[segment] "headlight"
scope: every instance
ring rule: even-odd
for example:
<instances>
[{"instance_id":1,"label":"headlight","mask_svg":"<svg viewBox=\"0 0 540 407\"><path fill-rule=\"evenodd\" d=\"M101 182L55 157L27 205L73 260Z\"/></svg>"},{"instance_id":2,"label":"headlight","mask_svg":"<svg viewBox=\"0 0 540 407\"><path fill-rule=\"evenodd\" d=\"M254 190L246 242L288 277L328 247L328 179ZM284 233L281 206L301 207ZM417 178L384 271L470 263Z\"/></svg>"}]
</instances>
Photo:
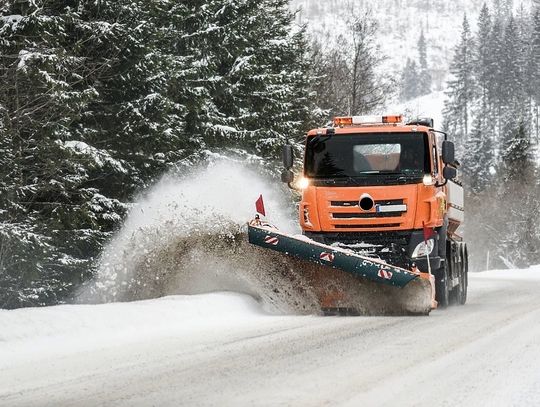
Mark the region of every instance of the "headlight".
<instances>
[{"instance_id":1,"label":"headlight","mask_svg":"<svg viewBox=\"0 0 540 407\"><path fill-rule=\"evenodd\" d=\"M430 174L425 174L423 178L423 184L426 186L431 186L435 184L435 182L432 175Z\"/></svg>"},{"instance_id":2,"label":"headlight","mask_svg":"<svg viewBox=\"0 0 540 407\"><path fill-rule=\"evenodd\" d=\"M427 244L423 241L417 245L414 251L413 250L412 258L417 258L425 256L432 253L433 249L434 249L435 243L433 239L428 239Z\"/></svg>"},{"instance_id":3,"label":"headlight","mask_svg":"<svg viewBox=\"0 0 540 407\"><path fill-rule=\"evenodd\" d=\"M298 182L297 185L300 190L303 190L307 188L310 184L309 179L304 177L301 177Z\"/></svg>"}]
</instances>

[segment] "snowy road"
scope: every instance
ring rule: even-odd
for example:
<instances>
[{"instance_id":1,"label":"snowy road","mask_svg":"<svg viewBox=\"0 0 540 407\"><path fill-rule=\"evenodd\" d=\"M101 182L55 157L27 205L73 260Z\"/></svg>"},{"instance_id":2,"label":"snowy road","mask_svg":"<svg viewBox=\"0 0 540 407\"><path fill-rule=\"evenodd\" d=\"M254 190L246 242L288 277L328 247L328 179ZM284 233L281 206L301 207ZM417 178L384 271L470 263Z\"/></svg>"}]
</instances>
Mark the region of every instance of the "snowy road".
<instances>
[{"instance_id":1,"label":"snowy road","mask_svg":"<svg viewBox=\"0 0 540 407\"><path fill-rule=\"evenodd\" d=\"M470 298L467 306L432 312L429 317L338 317L268 316L249 297L233 294L214 294L190 297L172 297L144 302L90 306L68 306L0 312L0 406L56 406L271 405L333 405L518 406L540 405L540 268L533 270L482 273L471 277Z\"/></svg>"}]
</instances>

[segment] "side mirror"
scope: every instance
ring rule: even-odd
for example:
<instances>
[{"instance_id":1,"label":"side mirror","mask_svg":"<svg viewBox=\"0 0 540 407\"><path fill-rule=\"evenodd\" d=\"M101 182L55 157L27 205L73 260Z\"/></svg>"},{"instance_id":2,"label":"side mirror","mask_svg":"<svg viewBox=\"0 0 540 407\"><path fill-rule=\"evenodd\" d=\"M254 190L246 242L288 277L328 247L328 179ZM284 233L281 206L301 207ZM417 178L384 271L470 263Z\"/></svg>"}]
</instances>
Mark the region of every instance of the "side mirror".
<instances>
[{"instance_id":1,"label":"side mirror","mask_svg":"<svg viewBox=\"0 0 540 407\"><path fill-rule=\"evenodd\" d=\"M285 169L290 170L293 166L293 162L294 156L293 149L292 145L288 144L287 144L283 146L282 153L283 164Z\"/></svg>"},{"instance_id":2,"label":"side mirror","mask_svg":"<svg viewBox=\"0 0 540 407\"><path fill-rule=\"evenodd\" d=\"M455 161L455 150L454 143L449 141L445 140L442 145L442 160L444 164L453 164Z\"/></svg>"},{"instance_id":3,"label":"side mirror","mask_svg":"<svg viewBox=\"0 0 540 407\"><path fill-rule=\"evenodd\" d=\"M457 172L456 168L447 166L445 166L443 170L443 177L448 180L451 180L457 177Z\"/></svg>"},{"instance_id":4,"label":"side mirror","mask_svg":"<svg viewBox=\"0 0 540 407\"><path fill-rule=\"evenodd\" d=\"M281 178L282 182L289 184L293 182L294 178L294 176L293 172L289 169L284 169L281 174Z\"/></svg>"}]
</instances>

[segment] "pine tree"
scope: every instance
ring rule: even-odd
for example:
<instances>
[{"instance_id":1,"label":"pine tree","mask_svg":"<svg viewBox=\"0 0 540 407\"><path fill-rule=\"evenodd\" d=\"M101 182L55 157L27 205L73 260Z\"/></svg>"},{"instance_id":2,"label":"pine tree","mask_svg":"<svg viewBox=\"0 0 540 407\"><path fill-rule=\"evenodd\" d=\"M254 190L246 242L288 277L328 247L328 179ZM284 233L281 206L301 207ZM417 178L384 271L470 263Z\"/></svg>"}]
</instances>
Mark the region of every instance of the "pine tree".
<instances>
[{"instance_id":1,"label":"pine tree","mask_svg":"<svg viewBox=\"0 0 540 407\"><path fill-rule=\"evenodd\" d=\"M511 14L511 2L496 1L493 20L487 6L483 6L479 17L475 51L472 65L473 77L476 87L469 99L472 107L469 111L473 126L463 149L463 170L465 182L470 186L466 190L469 212L465 233L474 235L473 250L477 255L488 250L496 254L496 260L505 259L495 266L515 265L524 266L539 261L540 222L537 222L539 184L536 180L538 169L534 157L534 147L531 137L531 108L537 105L534 95L538 87L534 85L538 70L535 66L535 45L534 14L531 18L522 10L518 21ZM445 116L448 127L460 132L461 127L455 119L461 108L459 87L451 81ZM453 68L465 60L457 51ZM492 213L504 213L500 219L493 219Z\"/></svg>"},{"instance_id":2,"label":"pine tree","mask_svg":"<svg viewBox=\"0 0 540 407\"><path fill-rule=\"evenodd\" d=\"M466 181L468 195L477 195L486 189L492 187L493 174L495 165L494 154L493 132L490 127L485 125L482 115L478 115L473 124L473 128L465 146L462 158L463 171Z\"/></svg>"},{"instance_id":3,"label":"pine tree","mask_svg":"<svg viewBox=\"0 0 540 407\"><path fill-rule=\"evenodd\" d=\"M4 223L3 248L7 258L21 260L2 263L1 281L18 281L13 287L41 287L38 291L0 299L12 306L55 302L92 272L92 262L104 242L122 218L127 208L125 201L163 167L167 152L181 149L180 143L170 143L182 128L164 99L162 86L165 82L160 80L162 56L150 49L159 34L151 24L155 10L147 2L82 2L75 7L63 2L50 1L46 3L18 2L9 5L9 13L22 16L16 24L5 24L1 28L0 73L6 80L0 90L6 125L1 138L12 141L7 145L13 162L1 170L6 172L2 206Z\"/></svg>"},{"instance_id":4,"label":"pine tree","mask_svg":"<svg viewBox=\"0 0 540 407\"><path fill-rule=\"evenodd\" d=\"M401 86L400 99L404 101L412 99L420 95L421 81L417 66L416 61L412 60L408 58L404 69L402 73L401 82Z\"/></svg>"},{"instance_id":5,"label":"pine tree","mask_svg":"<svg viewBox=\"0 0 540 407\"><path fill-rule=\"evenodd\" d=\"M531 90L531 95L535 105L535 130L537 143L540 143L540 3L535 10L532 19L532 30L530 43L529 68L528 82L531 86L527 87Z\"/></svg>"},{"instance_id":6,"label":"pine tree","mask_svg":"<svg viewBox=\"0 0 540 407\"><path fill-rule=\"evenodd\" d=\"M493 7L495 19L502 23L506 23L512 14L513 8L513 0L493 0Z\"/></svg>"},{"instance_id":7,"label":"pine tree","mask_svg":"<svg viewBox=\"0 0 540 407\"><path fill-rule=\"evenodd\" d=\"M490 127L490 123L492 123L493 115L491 111L493 102L491 99L490 88L494 79L494 71L492 63L492 51L490 48L490 42L492 25L490 12L485 2L479 15L478 24L477 44L474 62L474 73L478 86L478 95L479 99L474 113L478 123L477 128L482 129Z\"/></svg>"},{"instance_id":8,"label":"pine tree","mask_svg":"<svg viewBox=\"0 0 540 407\"><path fill-rule=\"evenodd\" d=\"M503 40L503 31L502 22L495 18L492 28L490 38L488 43L489 45L490 54L488 58L489 65L487 69L490 72L489 76L491 79L488 86L489 98L493 107L491 115L492 124L496 129L497 137L499 137L502 132L502 125L503 121L501 118L503 114L502 110L505 102L502 87L504 72L502 66L502 61L501 57L505 50Z\"/></svg>"},{"instance_id":9,"label":"pine tree","mask_svg":"<svg viewBox=\"0 0 540 407\"><path fill-rule=\"evenodd\" d=\"M306 74L308 68L307 47L302 30L290 36L291 27L294 17L288 10L286 0L267 0L261 1L249 0L245 1L232 1L224 6L222 1L210 1L203 7L195 3L186 6L193 18L193 24L185 26L190 38L183 47L193 49L196 56L195 61L204 61L204 70L198 81L203 102L188 117L187 127L209 147L216 147L225 143L235 147L249 147L258 154L277 156L278 147L286 134L301 132L304 125L310 120L313 107L310 96L306 91L309 87L310 80ZM196 48L191 48L191 43L196 41Z\"/></svg>"},{"instance_id":10,"label":"pine tree","mask_svg":"<svg viewBox=\"0 0 540 407\"><path fill-rule=\"evenodd\" d=\"M503 16L507 19L511 17L513 12L513 0L502 0L501 3L501 12Z\"/></svg>"},{"instance_id":11,"label":"pine tree","mask_svg":"<svg viewBox=\"0 0 540 407\"><path fill-rule=\"evenodd\" d=\"M474 40L471 33L466 15L463 21L462 28L461 39L455 50L453 59L450 68L450 72L453 78L448 83L447 100L445 103L445 127L454 135L462 147L466 141L469 133L470 119L470 111L475 93L475 83L473 73L474 49Z\"/></svg>"},{"instance_id":12,"label":"pine tree","mask_svg":"<svg viewBox=\"0 0 540 407\"><path fill-rule=\"evenodd\" d=\"M419 61L419 91L420 95L430 94L431 90L431 84L432 80L431 75L429 71L427 59L427 47L423 29L422 28L418 43Z\"/></svg>"},{"instance_id":13,"label":"pine tree","mask_svg":"<svg viewBox=\"0 0 540 407\"><path fill-rule=\"evenodd\" d=\"M292 32L293 15L288 11L286 0L230 0L149 1L144 0L60 1L35 2L31 0L16 0L0 6L3 14L19 16L14 21L0 18L0 160L0 303L10 307L54 303L64 300L77 285L92 274L100 248L120 223L135 194L178 161L207 149L242 148L266 158L270 167L278 155L278 146L287 137L302 133L315 115L304 30Z\"/></svg>"},{"instance_id":14,"label":"pine tree","mask_svg":"<svg viewBox=\"0 0 540 407\"><path fill-rule=\"evenodd\" d=\"M514 133L521 124L527 122L528 116L526 101L527 101L524 83L525 76L524 73L526 65L524 51L521 47L522 43L517 26L514 19L510 18L509 22L505 30L503 40L503 46L504 52L501 53L500 60L501 73L497 79L500 81L500 99L503 103L501 107L501 118L504 123L501 143L505 143L505 138Z\"/></svg>"},{"instance_id":15,"label":"pine tree","mask_svg":"<svg viewBox=\"0 0 540 407\"><path fill-rule=\"evenodd\" d=\"M498 200L500 204L499 209L506 214L503 224L497 226L502 233L499 251L501 257L511 258L512 263L521 267L529 265L531 260L537 257L538 249L531 249L540 241L534 231L537 225L536 216L533 212L534 208L538 208L538 203L535 194L537 190L537 170L533 158L532 147L526 124L522 122L516 126L509 127L514 131L505 144L502 155L500 174L501 174Z\"/></svg>"}]
</instances>

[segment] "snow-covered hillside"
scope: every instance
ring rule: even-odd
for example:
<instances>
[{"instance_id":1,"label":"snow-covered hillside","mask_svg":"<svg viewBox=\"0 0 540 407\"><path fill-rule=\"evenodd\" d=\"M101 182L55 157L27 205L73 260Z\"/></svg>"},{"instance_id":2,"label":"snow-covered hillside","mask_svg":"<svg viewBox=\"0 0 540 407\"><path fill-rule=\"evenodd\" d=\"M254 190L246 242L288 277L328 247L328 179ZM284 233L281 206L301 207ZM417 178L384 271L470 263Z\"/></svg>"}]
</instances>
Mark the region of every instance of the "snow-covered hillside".
<instances>
[{"instance_id":1,"label":"snow-covered hillside","mask_svg":"<svg viewBox=\"0 0 540 407\"><path fill-rule=\"evenodd\" d=\"M464 15L466 15L474 31L479 12L485 0L457 0L453 1L439 0L354 0L291 0L291 9L298 10L297 19L299 23L307 23L310 31L317 38L328 44L332 44L331 39L342 33L345 28L344 22L351 12L350 4L357 10L368 8L378 23L379 48L389 58L382 68L395 74L403 70L407 57L418 58L417 43L423 28L427 43L428 62L433 78L434 91L439 91L444 89L449 63L460 34ZM515 1L514 7L517 12L522 3L528 10L533 0L526 0L522 2Z\"/></svg>"},{"instance_id":2,"label":"snow-covered hillside","mask_svg":"<svg viewBox=\"0 0 540 407\"><path fill-rule=\"evenodd\" d=\"M441 128L443 121L443 113L444 103L446 96L443 91L435 91L431 93L405 102L390 104L386 110L388 113L403 114L407 119L411 118L428 117L433 119L436 128Z\"/></svg>"}]
</instances>

